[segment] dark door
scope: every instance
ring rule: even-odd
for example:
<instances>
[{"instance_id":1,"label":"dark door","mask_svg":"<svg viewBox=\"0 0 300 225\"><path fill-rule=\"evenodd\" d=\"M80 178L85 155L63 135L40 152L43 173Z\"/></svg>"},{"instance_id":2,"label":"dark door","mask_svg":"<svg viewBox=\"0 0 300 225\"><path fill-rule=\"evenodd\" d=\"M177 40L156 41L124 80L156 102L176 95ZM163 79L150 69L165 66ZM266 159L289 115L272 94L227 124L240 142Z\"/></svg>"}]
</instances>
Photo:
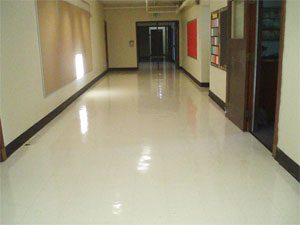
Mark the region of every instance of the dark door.
<instances>
[{"instance_id":1,"label":"dark door","mask_svg":"<svg viewBox=\"0 0 300 225\"><path fill-rule=\"evenodd\" d=\"M139 62L144 61L148 61L150 56L149 31L149 27L147 26L138 26L137 29L137 35L138 53L138 58Z\"/></svg>"},{"instance_id":2,"label":"dark door","mask_svg":"<svg viewBox=\"0 0 300 225\"><path fill-rule=\"evenodd\" d=\"M173 38L173 30L171 26L169 26L168 29L168 57L169 61L173 62L175 61L173 57L173 52L175 49L175 44Z\"/></svg>"},{"instance_id":3,"label":"dark door","mask_svg":"<svg viewBox=\"0 0 300 225\"><path fill-rule=\"evenodd\" d=\"M181 67L180 66L179 59L180 61L179 56L179 22L175 22L175 35L174 33L175 41L174 40L175 48L175 59L177 68Z\"/></svg>"},{"instance_id":4,"label":"dark door","mask_svg":"<svg viewBox=\"0 0 300 225\"><path fill-rule=\"evenodd\" d=\"M272 150L274 131L277 88L278 76L279 53L280 41L280 26L281 4L281 0L265 1L259 1L258 33L257 56L256 73L255 97L253 126L252 129L252 133L270 150Z\"/></svg>"},{"instance_id":5,"label":"dark door","mask_svg":"<svg viewBox=\"0 0 300 225\"><path fill-rule=\"evenodd\" d=\"M151 56L157 57L158 56L163 56L163 31L161 30L151 30Z\"/></svg>"},{"instance_id":6,"label":"dark door","mask_svg":"<svg viewBox=\"0 0 300 225\"><path fill-rule=\"evenodd\" d=\"M247 44L247 36L248 34L247 29L248 23L250 19L248 21L248 10L249 2L242 0L232 0L228 2L229 15L228 18L229 29L228 48L228 55L227 80L227 92L226 115L233 123L237 125L240 129L245 130L247 129L246 123L247 113L246 109L247 107L247 87L248 83L247 68L248 62L247 51L248 53Z\"/></svg>"}]
</instances>

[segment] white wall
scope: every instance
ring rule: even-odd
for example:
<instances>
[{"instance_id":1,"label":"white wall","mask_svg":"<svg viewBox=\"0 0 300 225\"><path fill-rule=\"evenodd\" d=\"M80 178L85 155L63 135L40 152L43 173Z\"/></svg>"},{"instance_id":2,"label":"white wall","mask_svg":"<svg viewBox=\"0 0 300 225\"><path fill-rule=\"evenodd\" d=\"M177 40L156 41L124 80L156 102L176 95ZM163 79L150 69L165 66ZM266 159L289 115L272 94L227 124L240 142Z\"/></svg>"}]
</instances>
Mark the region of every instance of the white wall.
<instances>
[{"instance_id":1,"label":"white wall","mask_svg":"<svg viewBox=\"0 0 300 225\"><path fill-rule=\"evenodd\" d=\"M185 8L181 13L181 50L180 54L181 58L181 66L198 80L201 82L209 82L209 67L210 47L209 42L210 44L210 30L209 26L210 22L209 6L199 5L192 5L192 6ZM195 19L197 19L197 59L192 58L187 55L187 22Z\"/></svg>"},{"instance_id":2,"label":"white wall","mask_svg":"<svg viewBox=\"0 0 300 225\"><path fill-rule=\"evenodd\" d=\"M93 71L86 75L81 79L73 82L65 86L47 97L43 96L43 87L39 40L38 36L37 15L35 1L31 0L25 1L0 1L1 7L1 85L1 92L0 96L1 102L0 112L4 135L5 145L9 143L60 104L99 74L106 70L104 31L104 16L102 6L96 1L90 0L91 10L91 29L92 41Z\"/></svg>"},{"instance_id":3,"label":"white wall","mask_svg":"<svg viewBox=\"0 0 300 225\"><path fill-rule=\"evenodd\" d=\"M226 79L227 75L226 71L220 69L216 67L210 65L209 73L210 75L210 85L209 89L216 95L224 102L226 102ZM210 12L213 12L227 6L227 0L212 0L210 3Z\"/></svg>"},{"instance_id":4,"label":"white wall","mask_svg":"<svg viewBox=\"0 0 300 225\"><path fill-rule=\"evenodd\" d=\"M281 97L279 117L279 134L278 147L296 162L300 165L300 49L299 45L300 35L300 21L299 17L300 7L300 2L293 0L287 0L286 5L286 12L285 31L284 44L283 61L282 76Z\"/></svg>"},{"instance_id":5,"label":"white wall","mask_svg":"<svg viewBox=\"0 0 300 225\"><path fill-rule=\"evenodd\" d=\"M108 40L109 63L109 67L112 68L133 67L137 67L137 61L136 38L136 22L143 21L172 21L179 20L179 15L174 13L166 14L161 14L157 17L155 17L151 14L146 13L145 9L106 9L105 12L105 18L107 22ZM134 46L132 47L129 46L129 41L134 40Z\"/></svg>"}]
</instances>

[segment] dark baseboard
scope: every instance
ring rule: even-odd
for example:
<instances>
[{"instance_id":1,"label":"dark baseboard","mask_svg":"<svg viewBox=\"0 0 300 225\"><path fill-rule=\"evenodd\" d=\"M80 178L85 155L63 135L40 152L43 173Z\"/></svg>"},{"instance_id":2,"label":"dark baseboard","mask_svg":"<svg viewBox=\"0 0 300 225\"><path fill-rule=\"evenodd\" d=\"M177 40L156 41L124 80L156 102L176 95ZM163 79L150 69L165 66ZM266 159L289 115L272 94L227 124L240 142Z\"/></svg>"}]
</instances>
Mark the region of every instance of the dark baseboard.
<instances>
[{"instance_id":1,"label":"dark baseboard","mask_svg":"<svg viewBox=\"0 0 300 225\"><path fill-rule=\"evenodd\" d=\"M61 104L40 120L31 127L24 132L10 143L6 146L7 157L11 156L15 151L19 148L27 141L32 137L40 130L44 127L57 116L64 110L73 102L86 91L98 81L102 78L104 77L107 72L107 70L95 78L74 94Z\"/></svg>"},{"instance_id":2,"label":"dark baseboard","mask_svg":"<svg viewBox=\"0 0 300 225\"><path fill-rule=\"evenodd\" d=\"M124 67L120 68L109 68L108 71L134 71L138 70L138 67Z\"/></svg>"},{"instance_id":3,"label":"dark baseboard","mask_svg":"<svg viewBox=\"0 0 300 225\"><path fill-rule=\"evenodd\" d=\"M280 149L277 147L276 155L275 158L278 163L284 168L299 182L300 182L300 166L288 156Z\"/></svg>"},{"instance_id":4,"label":"dark baseboard","mask_svg":"<svg viewBox=\"0 0 300 225\"><path fill-rule=\"evenodd\" d=\"M200 87L209 87L209 83L203 82L201 82L198 80L191 74L182 67L179 68L190 78Z\"/></svg>"},{"instance_id":5,"label":"dark baseboard","mask_svg":"<svg viewBox=\"0 0 300 225\"><path fill-rule=\"evenodd\" d=\"M216 95L210 90L209 91L209 97L220 107L225 111L225 102L224 102Z\"/></svg>"}]
</instances>

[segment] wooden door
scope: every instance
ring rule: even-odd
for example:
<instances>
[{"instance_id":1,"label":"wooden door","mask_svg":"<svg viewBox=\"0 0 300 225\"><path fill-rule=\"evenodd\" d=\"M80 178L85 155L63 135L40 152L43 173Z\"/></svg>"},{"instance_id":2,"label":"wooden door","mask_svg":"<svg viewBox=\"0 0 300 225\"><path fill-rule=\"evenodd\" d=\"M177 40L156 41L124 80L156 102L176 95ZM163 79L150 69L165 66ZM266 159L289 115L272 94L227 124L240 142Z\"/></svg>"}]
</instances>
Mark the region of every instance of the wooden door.
<instances>
[{"instance_id":1,"label":"wooden door","mask_svg":"<svg viewBox=\"0 0 300 225\"><path fill-rule=\"evenodd\" d=\"M254 34L249 34L249 24L251 20L255 20L255 18L249 18L250 14L249 9L252 2L243 0L230 0L228 3L229 16L228 17L229 30L228 47L228 51L227 82L227 92L226 115L233 123L243 130L247 130L247 119L249 115L247 111L248 97L249 61L253 54L250 54L250 49L248 43L249 35L256 35Z\"/></svg>"},{"instance_id":2,"label":"wooden door","mask_svg":"<svg viewBox=\"0 0 300 225\"><path fill-rule=\"evenodd\" d=\"M163 31L161 30L151 30L151 55L154 56L163 56Z\"/></svg>"},{"instance_id":3,"label":"wooden door","mask_svg":"<svg viewBox=\"0 0 300 225\"><path fill-rule=\"evenodd\" d=\"M6 152L4 142L2 129L1 120L0 121L0 152L1 150L0 155L0 162L6 160L7 156L6 157Z\"/></svg>"}]
</instances>

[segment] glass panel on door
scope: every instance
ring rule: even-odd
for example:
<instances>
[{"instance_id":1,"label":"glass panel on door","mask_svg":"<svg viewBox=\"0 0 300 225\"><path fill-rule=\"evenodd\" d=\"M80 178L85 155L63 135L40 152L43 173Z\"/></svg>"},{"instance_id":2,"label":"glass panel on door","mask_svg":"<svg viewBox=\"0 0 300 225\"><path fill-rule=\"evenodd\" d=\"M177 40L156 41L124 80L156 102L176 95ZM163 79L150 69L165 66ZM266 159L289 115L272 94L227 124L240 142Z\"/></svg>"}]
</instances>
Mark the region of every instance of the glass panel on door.
<instances>
[{"instance_id":1,"label":"glass panel on door","mask_svg":"<svg viewBox=\"0 0 300 225\"><path fill-rule=\"evenodd\" d=\"M232 21L231 30L231 38L238 39L243 39L244 37L244 0L234 0L232 3L232 14L231 23Z\"/></svg>"}]
</instances>

